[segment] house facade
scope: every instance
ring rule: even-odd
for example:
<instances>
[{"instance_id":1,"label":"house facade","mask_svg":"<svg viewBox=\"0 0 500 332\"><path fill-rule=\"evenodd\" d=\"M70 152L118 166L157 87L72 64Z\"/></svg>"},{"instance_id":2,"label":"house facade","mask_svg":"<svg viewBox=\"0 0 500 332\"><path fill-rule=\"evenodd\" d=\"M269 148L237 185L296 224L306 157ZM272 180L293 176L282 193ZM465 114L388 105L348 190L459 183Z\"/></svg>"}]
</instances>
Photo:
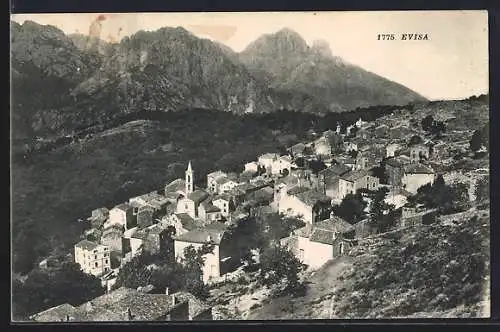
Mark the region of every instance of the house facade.
<instances>
[{"instance_id":1,"label":"house facade","mask_svg":"<svg viewBox=\"0 0 500 332\"><path fill-rule=\"evenodd\" d=\"M82 269L85 273L94 275L95 276L99 276L109 271L111 268L110 251L108 246L100 244L87 240L83 240L75 244L74 248L75 262L79 264Z\"/></svg>"},{"instance_id":2,"label":"house facade","mask_svg":"<svg viewBox=\"0 0 500 332\"><path fill-rule=\"evenodd\" d=\"M280 192L275 193L275 199L273 204L277 209L278 212L290 216L302 218L305 222L310 224L316 222L318 218L331 204L331 199L318 191L314 189L300 187L296 187L287 190L286 186L276 189Z\"/></svg>"},{"instance_id":3,"label":"house facade","mask_svg":"<svg viewBox=\"0 0 500 332\"><path fill-rule=\"evenodd\" d=\"M285 246L294 253L299 260L308 265L309 269L317 269L334 258L346 254L351 245L350 240L354 239L355 235L355 228L344 220L337 217L333 217L311 225L307 225L291 233L290 236L281 240L281 245Z\"/></svg>"},{"instance_id":4,"label":"house facade","mask_svg":"<svg viewBox=\"0 0 500 332\"><path fill-rule=\"evenodd\" d=\"M433 170L429 167L421 164L413 164L407 165L404 169L404 174L401 180L402 186L405 190L411 193L415 194L419 188L427 184L433 184L435 179L435 174Z\"/></svg>"},{"instance_id":5,"label":"house facade","mask_svg":"<svg viewBox=\"0 0 500 332\"><path fill-rule=\"evenodd\" d=\"M340 177L339 182L339 188L338 192L339 194L338 199L342 199L349 194L355 194L357 190L362 188L374 191L378 189L379 183L379 179L371 175L368 171L364 170L360 170L358 171L352 171L345 174Z\"/></svg>"},{"instance_id":6,"label":"house facade","mask_svg":"<svg viewBox=\"0 0 500 332\"><path fill-rule=\"evenodd\" d=\"M128 203L124 203L116 206L110 210L109 215L109 224L118 224L123 226L125 230L135 227L137 224L137 219L138 207L134 207Z\"/></svg>"},{"instance_id":7,"label":"house facade","mask_svg":"<svg viewBox=\"0 0 500 332\"><path fill-rule=\"evenodd\" d=\"M204 264L202 270L202 279L204 283L208 283L211 279L218 278L226 272L224 264L230 257L230 253L228 249L230 239L228 238L227 227L226 225L219 223L215 223L204 226L206 227L196 229L180 235L174 238L174 246L175 256L177 260L182 260L185 253L185 249L191 246L196 250L200 248L204 245L213 244L213 251L204 256Z\"/></svg>"}]
</instances>

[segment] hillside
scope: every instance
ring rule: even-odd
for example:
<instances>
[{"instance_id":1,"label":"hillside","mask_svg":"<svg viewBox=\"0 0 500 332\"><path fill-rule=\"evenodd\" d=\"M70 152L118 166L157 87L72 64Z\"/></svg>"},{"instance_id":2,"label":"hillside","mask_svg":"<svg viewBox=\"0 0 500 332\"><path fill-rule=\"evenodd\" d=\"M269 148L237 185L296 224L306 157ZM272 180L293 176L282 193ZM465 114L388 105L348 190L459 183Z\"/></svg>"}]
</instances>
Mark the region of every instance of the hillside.
<instances>
[{"instance_id":1,"label":"hillside","mask_svg":"<svg viewBox=\"0 0 500 332\"><path fill-rule=\"evenodd\" d=\"M249 319L328 319L433 318L468 318L489 316L489 240L489 211L475 211L465 217L461 215L448 216L454 222L437 224L421 229L409 229L389 234L378 239L361 243L350 256L341 258L326 265L308 277L308 290L306 296L272 298L264 301L244 314Z\"/></svg>"},{"instance_id":2,"label":"hillside","mask_svg":"<svg viewBox=\"0 0 500 332\"><path fill-rule=\"evenodd\" d=\"M323 41L315 41L312 46L308 46L304 39L297 33L289 29L283 29L275 33L264 35L253 42L240 54L240 59L256 76L260 77L273 87L282 90L289 90L302 92L325 104L332 111L342 111L355 108L376 105L398 105L427 100L420 95L401 85L369 72L357 66L350 64L343 59L333 55L328 44Z\"/></svg>"}]
</instances>

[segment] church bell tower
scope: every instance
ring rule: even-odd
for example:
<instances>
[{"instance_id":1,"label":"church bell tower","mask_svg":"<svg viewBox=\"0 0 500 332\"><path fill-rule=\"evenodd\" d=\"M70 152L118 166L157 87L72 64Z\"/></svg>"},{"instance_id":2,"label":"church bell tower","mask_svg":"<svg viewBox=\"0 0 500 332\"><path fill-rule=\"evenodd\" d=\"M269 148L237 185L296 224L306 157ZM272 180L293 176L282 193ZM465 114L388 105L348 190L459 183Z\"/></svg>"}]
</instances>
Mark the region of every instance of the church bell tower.
<instances>
[{"instance_id":1,"label":"church bell tower","mask_svg":"<svg viewBox=\"0 0 500 332\"><path fill-rule=\"evenodd\" d=\"M188 195L193 192L193 172L191 164L191 162L189 161L187 169L185 173L185 178L186 186L185 190L187 196Z\"/></svg>"}]
</instances>

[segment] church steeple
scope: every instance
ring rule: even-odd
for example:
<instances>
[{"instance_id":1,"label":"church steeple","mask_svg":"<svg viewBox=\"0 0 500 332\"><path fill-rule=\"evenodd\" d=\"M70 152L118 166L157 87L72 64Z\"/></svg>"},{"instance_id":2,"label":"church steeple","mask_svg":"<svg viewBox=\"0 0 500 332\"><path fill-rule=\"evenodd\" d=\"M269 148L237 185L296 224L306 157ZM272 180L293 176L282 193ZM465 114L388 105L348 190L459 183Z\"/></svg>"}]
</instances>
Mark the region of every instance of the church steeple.
<instances>
[{"instance_id":1,"label":"church steeple","mask_svg":"<svg viewBox=\"0 0 500 332\"><path fill-rule=\"evenodd\" d=\"M191 164L191 161L189 161L187 169L185 173L185 178L186 186L185 190L187 196L188 195L193 192L193 172Z\"/></svg>"}]
</instances>

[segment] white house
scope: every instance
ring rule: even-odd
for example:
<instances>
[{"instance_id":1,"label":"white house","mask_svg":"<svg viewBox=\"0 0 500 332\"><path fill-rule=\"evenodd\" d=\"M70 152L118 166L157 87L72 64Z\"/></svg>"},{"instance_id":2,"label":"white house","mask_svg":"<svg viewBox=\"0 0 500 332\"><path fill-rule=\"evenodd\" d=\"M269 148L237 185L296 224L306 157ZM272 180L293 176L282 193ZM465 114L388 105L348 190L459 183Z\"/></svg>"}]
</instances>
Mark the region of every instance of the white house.
<instances>
[{"instance_id":1,"label":"white house","mask_svg":"<svg viewBox=\"0 0 500 332\"><path fill-rule=\"evenodd\" d=\"M212 201L212 204L219 209L222 216L227 217L228 217L230 212L229 210L230 202L230 198L226 195L222 195L217 197Z\"/></svg>"},{"instance_id":2,"label":"white house","mask_svg":"<svg viewBox=\"0 0 500 332\"><path fill-rule=\"evenodd\" d=\"M245 164L244 169L245 172L257 172L259 164L257 162L253 161Z\"/></svg>"},{"instance_id":3,"label":"white house","mask_svg":"<svg viewBox=\"0 0 500 332\"><path fill-rule=\"evenodd\" d=\"M377 190L379 185L379 179L371 175L368 171L364 170L359 170L357 171L351 171L340 176L339 181L338 193L339 195L338 199L342 199L349 194L355 194L357 190L363 188L371 190Z\"/></svg>"},{"instance_id":4,"label":"white house","mask_svg":"<svg viewBox=\"0 0 500 332\"><path fill-rule=\"evenodd\" d=\"M393 143L392 144L388 144L386 147L386 156L387 158L394 157L396 152L396 151L400 150L401 146L399 144Z\"/></svg>"},{"instance_id":5,"label":"white house","mask_svg":"<svg viewBox=\"0 0 500 332\"><path fill-rule=\"evenodd\" d=\"M124 227L125 230L135 227L137 220L136 216L138 212L138 207L134 207L128 203L124 203L116 206L109 211L109 218L108 223L109 225L118 224Z\"/></svg>"},{"instance_id":6,"label":"white house","mask_svg":"<svg viewBox=\"0 0 500 332\"><path fill-rule=\"evenodd\" d=\"M82 269L85 273L94 275L95 276L99 276L111 270L110 250L108 246L99 244L91 241L83 240L74 245L75 262L79 264Z\"/></svg>"},{"instance_id":7,"label":"white house","mask_svg":"<svg viewBox=\"0 0 500 332\"><path fill-rule=\"evenodd\" d=\"M218 192L218 185L217 180L221 179L222 178L227 178L227 174L224 172L220 171L216 171L208 174L207 175L207 190L211 192Z\"/></svg>"},{"instance_id":8,"label":"white house","mask_svg":"<svg viewBox=\"0 0 500 332\"><path fill-rule=\"evenodd\" d=\"M279 157L279 155L275 153L268 153L261 155L258 159L258 164L266 168L267 171L271 173L272 171L272 167Z\"/></svg>"},{"instance_id":9,"label":"white house","mask_svg":"<svg viewBox=\"0 0 500 332\"><path fill-rule=\"evenodd\" d=\"M302 218L307 223L312 223L316 221L319 215L323 212L326 207L330 205L331 199L323 194L314 189L303 187L296 187L287 190L286 186L276 188L277 192L274 197L273 206L277 208L278 212L283 214Z\"/></svg>"},{"instance_id":10,"label":"white house","mask_svg":"<svg viewBox=\"0 0 500 332\"><path fill-rule=\"evenodd\" d=\"M429 167L418 163L414 163L404 167L404 174L401 180L403 188L407 191L414 194L417 193L418 188L427 184L433 184L435 179L435 174L433 170Z\"/></svg>"},{"instance_id":11,"label":"white house","mask_svg":"<svg viewBox=\"0 0 500 332\"><path fill-rule=\"evenodd\" d=\"M232 180L228 178L225 178L223 182L222 180L219 185L219 188L218 193L222 193L231 191L231 190L237 186L238 186L238 182Z\"/></svg>"},{"instance_id":12,"label":"white house","mask_svg":"<svg viewBox=\"0 0 500 332\"><path fill-rule=\"evenodd\" d=\"M354 238L355 232L355 227L339 217L333 216L331 218L313 224L309 224L291 233L290 236L281 240L281 245L288 247L304 264L307 264L309 269L317 269L333 258L346 254L351 245L349 240Z\"/></svg>"},{"instance_id":13,"label":"white house","mask_svg":"<svg viewBox=\"0 0 500 332\"><path fill-rule=\"evenodd\" d=\"M276 175L283 175L286 169L289 175L290 174L293 162L292 161L292 157L284 155L286 156L281 156L274 161L273 162L271 166L271 174Z\"/></svg>"},{"instance_id":14,"label":"white house","mask_svg":"<svg viewBox=\"0 0 500 332\"><path fill-rule=\"evenodd\" d=\"M206 284L210 279L219 277L225 272L222 265L225 258L227 258L228 250L225 250L225 246L228 240L226 234L227 226L220 223L213 223L215 224L210 224L203 228L196 229L179 235L174 238L174 245L175 257L179 262L184 257L185 249L191 246L195 249L199 249L206 244L210 244L214 245L213 251L204 256L204 265L202 269L203 273L203 280Z\"/></svg>"}]
</instances>

